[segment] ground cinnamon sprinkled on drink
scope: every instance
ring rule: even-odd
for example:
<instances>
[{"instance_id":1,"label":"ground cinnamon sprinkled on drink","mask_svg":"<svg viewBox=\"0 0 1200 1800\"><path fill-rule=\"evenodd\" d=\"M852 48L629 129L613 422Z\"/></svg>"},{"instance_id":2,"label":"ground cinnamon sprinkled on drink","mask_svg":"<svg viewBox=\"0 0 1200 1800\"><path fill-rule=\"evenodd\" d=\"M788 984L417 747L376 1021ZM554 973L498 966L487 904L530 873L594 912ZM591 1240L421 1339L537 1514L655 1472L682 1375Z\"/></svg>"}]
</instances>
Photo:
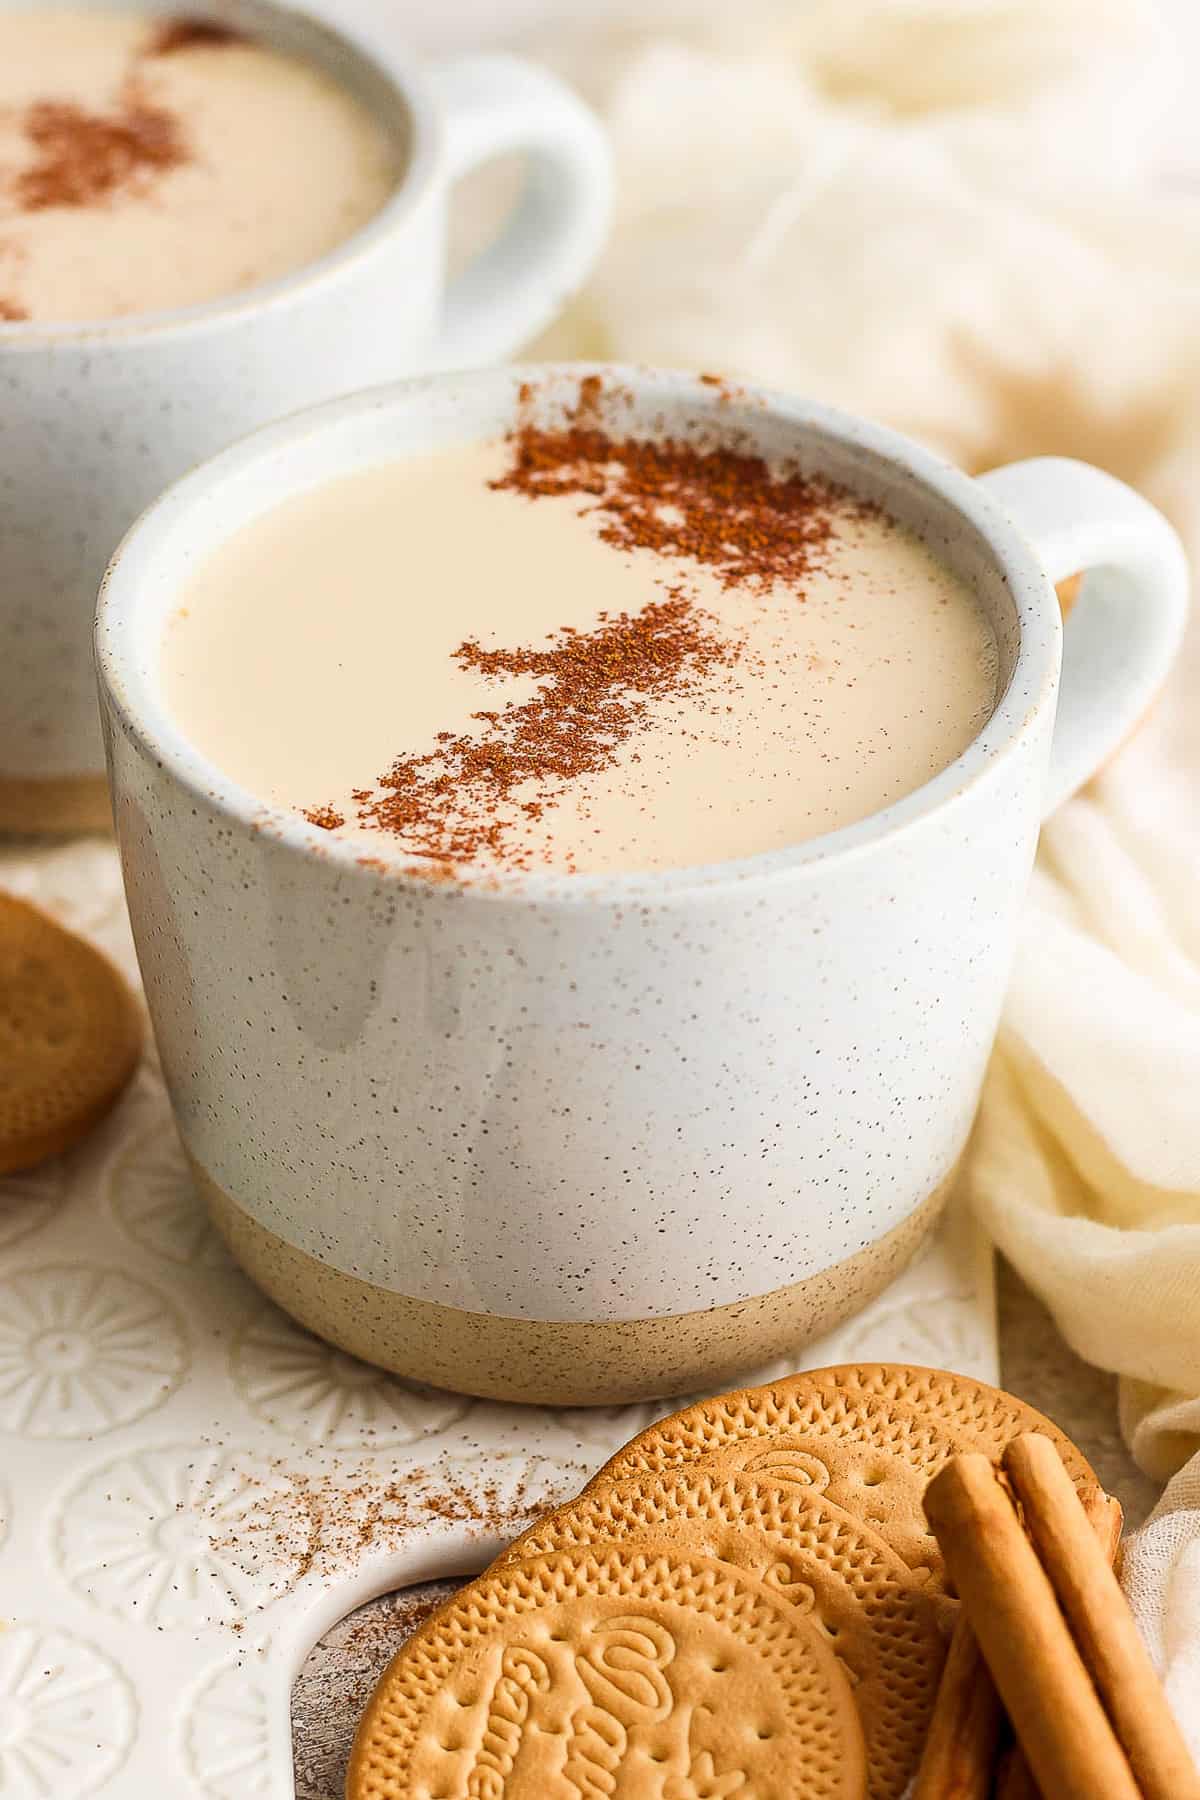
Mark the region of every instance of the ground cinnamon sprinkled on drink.
<instances>
[{"instance_id":1,"label":"ground cinnamon sprinkled on drink","mask_svg":"<svg viewBox=\"0 0 1200 1800\"><path fill-rule=\"evenodd\" d=\"M797 587L835 535L834 504L845 514L846 498L824 482L793 472L773 473L763 456L727 447L705 448L682 442L610 437L597 427L578 423L565 430L547 430L524 424L515 436L513 469L491 485L533 498L560 495L591 496L587 509L602 540L621 550L645 549L714 571L726 590L741 585L762 591L778 583Z\"/></svg>"},{"instance_id":2,"label":"ground cinnamon sprinkled on drink","mask_svg":"<svg viewBox=\"0 0 1200 1800\"><path fill-rule=\"evenodd\" d=\"M334 830L345 824L345 816L330 804L306 809L303 816L313 825L326 830Z\"/></svg>"},{"instance_id":3,"label":"ground cinnamon sprinkled on drink","mask_svg":"<svg viewBox=\"0 0 1200 1800\"><path fill-rule=\"evenodd\" d=\"M35 161L16 175L13 186L18 205L30 213L53 207L84 207L102 204L120 190L141 186L150 177L185 163L188 151L176 116L152 103L132 84L115 111L98 114L72 102L49 99L37 100L24 110L23 131L37 153Z\"/></svg>"},{"instance_id":4,"label":"ground cinnamon sprinkled on drink","mask_svg":"<svg viewBox=\"0 0 1200 1800\"><path fill-rule=\"evenodd\" d=\"M232 26L213 20L196 17L182 16L165 20L156 31L146 53L153 56L165 56L196 48L220 48L248 42L245 35Z\"/></svg>"},{"instance_id":5,"label":"ground cinnamon sprinkled on drink","mask_svg":"<svg viewBox=\"0 0 1200 1800\"><path fill-rule=\"evenodd\" d=\"M715 636L702 612L681 594L649 603L635 616L623 613L584 633L564 626L546 648L487 649L472 640L455 651L456 661L488 677L533 676L540 685L528 701L473 715L482 729L475 733L441 732L434 751L400 758L380 779L378 793L359 810L359 822L403 837L407 851L443 867L486 859L525 867L505 807L530 820L540 816L550 788L613 766L619 746L631 736L655 696L691 692L714 667L734 661L737 649Z\"/></svg>"},{"instance_id":6,"label":"ground cinnamon sprinkled on drink","mask_svg":"<svg viewBox=\"0 0 1200 1800\"><path fill-rule=\"evenodd\" d=\"M354 792L355 825L391 833L432 877L455 880L473 865L520 871L533 866L521 827L540 818L571 783L614 767L627 743L646 725L656 700L716 693L721 672L744 656L744 644L699 605L688 590L688 570L705 570L726 592L741 588L759 596L781 587L802 600L805 577L822 564L836 538L838 521L874 510L843 491L792 469L774 470L760 454L730 446L610 435L599 423L603 391L599 376L581 381L578 405L566 425L547 429L525 415L511 437L511 466L489 485L532 502L551 497L575 497L600 539L622 553L649 552L663 560L662 593L635 613L604 615L589 631L563 626L542 645L489 647L469 639L453 653L460 665L489 679L534 678L534 696L473 714L476 729L440 732L432 750L401 756L372 789ZM342 819L336 808L321 806L306 814L315 823ZM526 383L518 398L524 416L534 395Z\"/></svg>"},{"instance_id":7,"label":"ground cinnamon sprinkled on drink","mask_svg":"<svg viewBox=\"0 0 1200 1800\"><path fill-rule=\"evenodd\" d=\"M29 313L14 302L0 297L0 321L17 322L29 319Z\"/></svg>"}]
</instances>

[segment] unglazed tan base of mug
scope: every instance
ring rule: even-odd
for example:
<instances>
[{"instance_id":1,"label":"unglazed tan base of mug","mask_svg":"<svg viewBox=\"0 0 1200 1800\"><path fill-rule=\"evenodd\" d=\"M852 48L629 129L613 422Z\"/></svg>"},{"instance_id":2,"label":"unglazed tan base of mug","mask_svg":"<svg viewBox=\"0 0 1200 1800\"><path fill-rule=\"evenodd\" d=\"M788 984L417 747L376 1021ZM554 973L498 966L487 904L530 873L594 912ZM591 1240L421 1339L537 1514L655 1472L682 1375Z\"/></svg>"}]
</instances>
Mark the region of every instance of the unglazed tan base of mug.
<instances>
[{"instance_id":1,"label":"unglazed tan base of mug","mask_svg":"<svg viewBox=\"0 0 1200 1800\"><path fill-rule=\"evenodd\" d=\"M402 1296L343 1273L299 1250L255 1221L192 1160L194 1176L216 1224L239 1263L268 1295L303 1324L339 1348L410 1379L485 1397L532 1404L611 1405L701 1389L718 1390L752 1367L819 1337L865 1305L901 1272L938 1217L955 1179L951 1176L884 1238L837 1265L794 1285L714 1309L629 1321L572 1323L479 1314Z\"/></svg>"},{"instance_id":2,"label":"unglazed tan base of mug","mask_svg":"<svg viewBox=\"0 0 1200 1800\"><path fill-rule=\"evenodd\" d=\"M0 776L0 832L10 833L62 835L97 831L112 832L112 817L108 783L104 776L81 776L41 779L30 779Z\"/></svg>"}]
</instances>

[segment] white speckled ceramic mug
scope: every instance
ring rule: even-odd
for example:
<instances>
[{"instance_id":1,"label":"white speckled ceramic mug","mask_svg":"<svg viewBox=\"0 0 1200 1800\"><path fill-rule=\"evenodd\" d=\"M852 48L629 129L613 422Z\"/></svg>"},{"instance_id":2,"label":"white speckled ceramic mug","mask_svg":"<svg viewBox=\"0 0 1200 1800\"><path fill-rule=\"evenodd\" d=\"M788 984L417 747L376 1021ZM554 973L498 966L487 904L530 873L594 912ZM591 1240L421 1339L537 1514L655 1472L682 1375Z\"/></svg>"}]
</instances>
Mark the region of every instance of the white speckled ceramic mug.
<instances>
[{"instance_id":1,"label":"white speckled ceramic mug","mask_svg":"<svg viewBox=\"0 0 1200 1800\"><path fill-rule=\"evenodd\" d=\"M241 435L302 406L415 371L481 362L510 354L545 325L586 273L603 239L609 207L610 169L602 132L586 108L555 77L507 56L469 57L414 76L302 14L266 0L189 0L187 13L219 18L328 70L371 108L397 138L403 167L396 191L377 218L323 259L273 283L186 310L91 323L0 323L0 829L73 829L106 823L109 815L90 651L90 623L100 574L123 532L168 482ZM445 289L446 207L452 184L471 167L513 150L528 152L529 172L522 200L499 239ZM172 10L160 0L127 0L149 12ZM0 0L1 12L29 0Z\"/></svg>"},{"instance_id":2,"label":"white speckled ceramic mug","mask_svg":"<svg viewBox=\"0 0 1200 1800\"><path fill-rule=\"evenodd\" d=\"M984 599L999 640L1003 693L986 728L950 768L883 813L801 846L732 863L650 875L516 876L495 889L451 887L360 865L361 847L260 806L185 742L163 701L159 656L166 620L191 570L236 528L282 499L369 463L508 429L522 381L533 381L535 414L559 424L578 398L580 371L562 368L437 377L328 406L259 434L188 477L143 518L115 558L99 605L98 658L125 883L164 1069L196 1177L236 1255L264 1288L308 1326L359 1355L437 1384L525 1400L607 1402L713 1385L830 1327L887 1283L932 1223L966 1141L1001 1007L1040 821L1119 744L1163 681L1181 633L1187 586L1182 550L1166 521L1130 490L1089 466L1054 460L1026 462L974 482L888 430L789 398L719 392L689 377L622 370L604 374L621 430L710 440L731 432L876 498L926 540ZM1089 570L1069 626L1061 696L1062 625L1052 581Z\"/></svg>"}]
</instances>

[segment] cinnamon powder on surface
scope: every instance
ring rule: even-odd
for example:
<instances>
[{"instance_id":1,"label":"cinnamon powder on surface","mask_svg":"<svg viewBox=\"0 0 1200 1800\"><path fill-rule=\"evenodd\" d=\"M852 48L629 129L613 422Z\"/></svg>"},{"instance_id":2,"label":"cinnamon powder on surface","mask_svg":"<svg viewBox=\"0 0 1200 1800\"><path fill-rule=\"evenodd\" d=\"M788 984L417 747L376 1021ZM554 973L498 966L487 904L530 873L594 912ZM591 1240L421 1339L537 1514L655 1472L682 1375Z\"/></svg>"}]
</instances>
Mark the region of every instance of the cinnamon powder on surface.
<instances>
[{"instance_id":1,"label":"cinnamon powder on surface","mask_svg":"<svg viewBox=\"0 0 1200 1800\"><path fill-rule=\"evenodd\" d=\"M403 1547L416 1533L436 1522L466 1525L474 1535L515 1536L553 1507L540 1493L536 1500L523 1481L503 1483L499 1475L473 1483L448 1468L412 1468L399 1477L367 1458L355 1463L340 1458L324 1469L312 1470L272 1457L261 1481L249 1469L243 1477L247 1501L245 1518L235 1526L214 1522L208 1538L213 1550L252 1556L259 1567L287 1569L295 1582L314 1572L330 1580L353 1570L365 1552Z\"/></svg>"},{"instance_id":2,"label":"cinnamon powder on surface","mask_svg":"<svg viewBox=\"0 0 1200 1800\"><path fill-rule=\"evenodd\" d=\"M395 835L418 862L414 871L436 879L462 879L477 863L516 872L533 867L533 855L522 839L521 822L536 820L572 782L615 766L621 750L646 725L653 702L668 697L715 694L719 673L744 657L746 646L702 609L689 592L688 570L705 570L727 591L741 588L759 595L781 585L802 599L804 577L821 564L834 539L838 519L875 510L828 483L791 470L775 471L760 454L730 446L609 435L596 421L601 385L597 376L581 382L579 406L567 425L551 430L523 420L511 436L512 466L490 485L531 502L550 497L575 496L600 539L620 552L647 551L662 561L661 594L636 612L605 615L588 631L563 625L545 644L490 648L468 639L453 653L460 664L490 679L530 676L538 683L534 697L474 714L478 730L440 732L433 750L400 756L372 790L356 790L354 825ZM310 808L312 822L344 821L337 807Z\"/></svg>"}]
</instances>

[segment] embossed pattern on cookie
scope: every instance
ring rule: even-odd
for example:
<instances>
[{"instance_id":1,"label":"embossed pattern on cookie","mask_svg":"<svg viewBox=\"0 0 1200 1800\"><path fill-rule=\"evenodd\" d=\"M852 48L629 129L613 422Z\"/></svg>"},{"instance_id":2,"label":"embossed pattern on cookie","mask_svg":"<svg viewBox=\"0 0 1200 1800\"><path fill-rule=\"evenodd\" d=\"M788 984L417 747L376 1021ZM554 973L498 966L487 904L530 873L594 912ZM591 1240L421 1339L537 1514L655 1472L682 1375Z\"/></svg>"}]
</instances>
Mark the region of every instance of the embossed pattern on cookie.
<instances>
[{"instance_id":1,"label":"embossed pattern on cookie","mask_svg":"<svg viewBox=\"0 0 1200 1800\"><path fill-rule=\"evenodd\" d=\"M132 1076L141 1047L142 1026L133 996L114 966L87 942L64 929L39 909L10 895L0 893L0 1175L23 1171L74 1146L105 1115Z\"/></svg>"},{"instance_id":2,"label":"embossed pattern on cookie","mask_svg":"<svg viewBox=\"0 0 1200 1800\"><path fill-rule=\"evenodd\" d=\"M1009 1439L1023 1431L1040 1431L1052 1437L1080 1489L1098 1489L1097 1477L1075 1446L1044 1416L1007 1393L981 1382L942 1371L887 1364L865 1364L806 1371L759 1388L736 1391L686 1408L640 1433L596 1474L586 1493L631 1476L658 1473L716 1452L746 1471L817 1488L838 1506L869 1524L912 1569L926 1569L941 1582L941 1559L922 1512L925 1485L953 1454L973 1449L998 1460Z\"/></svg>"},{"instance_id":3,"label":"embossed pattern on cookie","mask_svg":"<svg viewBox=\"0 0 1200 1800\"><path fill-rule=\"evenodd\" d=\"M613 1544L646 1550L669 1545L676 1552L707 1555L746 1571L796 1606L827 1639L851 1683L865 1738L871 1800L900 1800L917 1769L944 1659L951 1602L929 1594L881 1538L813 1490L722 1470L716 1458L655 1477L618 1483L577 1498L528 1530L492 1565L497 1571L532 1556Z\"/></svg>"},{"instance_id":4,"label":"embossed pattern on cookie","mask_svg":"<svg viewBox=\"0 0 1200 1800\"><path fill-rule=\"evenodd\" d=\"M744 1791L760 1800L852 1800L866 1791L863 1741L848 1681L822 1636L776 1593L739 1571L701 1556L613 1549L535 1558L483 1576L457 1594L407 1642L386 1671L359 1726L347 1779L347 1800L391 1800L398 1795L451 1794L478 1800L580 1800L615 1794L623 1800L712 1800Z\"/></svg>"}]
</instances>

